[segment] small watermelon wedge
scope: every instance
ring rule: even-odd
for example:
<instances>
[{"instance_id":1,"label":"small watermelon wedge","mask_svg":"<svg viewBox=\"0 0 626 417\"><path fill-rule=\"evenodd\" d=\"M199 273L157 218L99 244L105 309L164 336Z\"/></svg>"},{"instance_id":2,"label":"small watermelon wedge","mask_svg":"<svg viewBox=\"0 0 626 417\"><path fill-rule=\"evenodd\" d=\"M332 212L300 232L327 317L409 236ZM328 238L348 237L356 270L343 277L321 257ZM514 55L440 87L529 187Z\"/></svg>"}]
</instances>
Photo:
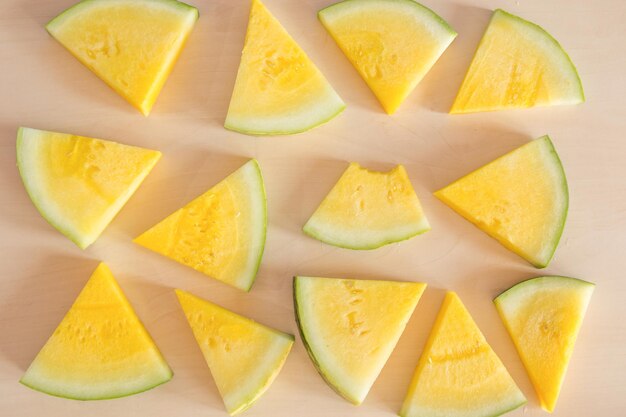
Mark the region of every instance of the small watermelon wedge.
<instances>
[{"instance_id":1,"label":"small watermelon wedge","mask_svg":"<svg viewBox=\"0 0 626 417\"><path fill-rule=\"evenodd\" d=\"M347 400L356 405L362 403L392 352L402 333L426 286L422 283L309 277L294 277L294 298L296 318L303 342L315 367L330 387Z\"/></svg>"},{"instance_id":2,"label":"small watermelon wedge","mask_svg":"<svg viewBox=\"0 0 626 417\"><path fill-rule=\"evenodd\" d=\"M252 159L222 181L136 238L134 242L211 277L240 289L247 291L251 288L261 261L265 243L267 216L265 189L258 161Z\"/></svg>"},{"instance_id":3,"label":"small watermelon wedge","mask_svg":"<svg viewBox=\"0 0 626 417\"><path fill-rule=\"evenodd\" d=\"M384 245L408 239L431 229L404 167L400 164L388 172L376 172L365 169L357 163L350 163L348 168L302 229L307 234L321 241L332 245L350 249L374 249Z\"/></svg>"},{"instance_id":4,"label":"small watermelon wedge","mask_svg":"<svg viewBox=\"0 0 626 417\"><path fill-rule=\"evenodd\" d=\"M435 196L510 250L519 255L538 268L546 267L554 255L565 224L569 202L567 181L558 155L549 137L545 136L528 143L497 159L436 192Z\"/></svg>"},{"instance_id":5,"label":"small watermelon wedge","mask_svg":"<svg viewBox=\"0 0 626 417\"><path fill-rule=\"evenodd\" d=\"M502 363L487 342L456 293L448 291L418 364L400 413L400 417L495 417L517 408L526 403L525 398Z\"/></svg>"},{"instance_id":6,"label":"small watermelon wedge","mask_svg":"<svg viewBox=\"0 0 626 417\"><path fill-rule=\"evenodd\" d=\"M546 276L523 281L500 294L494 301L497 309L516 347L538 395L542 408L549 412L554 411L578 334L595 286L591 283L577 279L557 276Z\"/></svg>"},{"instance_id":7,"label":"small watermelon wedge","mask_svg":"<svg viewBox=\"0 0 626 417\"><path fill-rule=\"evenodd\" d=\"M33 389L50 395L79 400L96 400L117 398L143 392L166 382L172 378L173 373L139 319L106 265L102 262L96 269L68 312L19 382Z\"/></svg>"},{"instance_id":8,"label":"small watermelon wedge","mask_svg":"<svg viewBox=\"0 0 626 417\"><path fill-rule=\"evenodd\" d=\"M324 26L376 96L387 113L393 114L431 68L454 39L457 34L443 19L426 7L412 0L345 0L318 11L318 17Z\"/></svg>"},{"instance_id":9,"label":"small watermelon wedge","mask_svg":"<svg viewBox=\"0 0 626 417\"><path fill-rule=\"evenodd\" d=\"M94 242L126 203L161 157L160 152L98 139L26 128L19 128L17 136L17 164L25 187L32 201L45 219L83 250Z\"/></svg>"},{"instance_id":10,"label":"small watermelon wedge","mask_svg":"<svg viewBox=\"0 0 626 417\"><path fill-rule=\"evenodd\" d=\"M259 0L253 0L246 37L236 81L225 123L227 129L253 135L281 135L303 132L326 122L335 117L344 110L345 105L315 65L275 18Z\"/></svg>"},{"instance_id":11,"label":"small watermelon wedge","mask_svg":"<svg viewBox=\"0 0 626 417\"><path fill-rule=\"evenodd\" d=\"M558 42L541 27L519 17L498 9L493 14L458 93L450 113L466 113L541 106L579 104L585 100L582 84L574 64Z\"/></svg>"},{"instance_id":12,"label":"small watermelon wedge","mask_svg":"<svg viewBox=\"0 0 626 417\"><path fill-rule=\"evenodd\" d=\"M177 296L221 395L228 413L234 415L241 413L250 407L266 392L277 376L286 360L294 341L294 336L270 328L181 290L176 290Z\"/></svg>"},{"instance_id":13,"label":"small watermelon wedge","mask_svg":"<svg viewBox=\"0 0 626 417\"><path fill-rule=\"evenodd\" d=\"M46 27L47 31L76 58L131 104L147 116L150 112L182 49L199 16L197 9L184 3L174 0L83 0L54 18Z\"/></svg>"}]
</instances>

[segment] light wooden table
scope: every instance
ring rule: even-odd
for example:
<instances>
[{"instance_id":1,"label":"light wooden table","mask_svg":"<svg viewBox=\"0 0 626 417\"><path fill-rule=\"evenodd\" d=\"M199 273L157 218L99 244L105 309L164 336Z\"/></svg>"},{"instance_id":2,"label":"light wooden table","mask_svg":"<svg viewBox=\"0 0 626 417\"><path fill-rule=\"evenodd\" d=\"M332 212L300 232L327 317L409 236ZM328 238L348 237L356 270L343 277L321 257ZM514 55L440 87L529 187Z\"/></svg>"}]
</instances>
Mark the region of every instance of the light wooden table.
<instances>
[{"instance_id":1,"label":"light wooden table","mask_svg":"<svg viewBox=\"0 0 626 417\"><path fill-rule=\"evenodd\" d=\"M555 416L623 416L626 412L626 281L624 273L626 240L626 102L625 5L623 1L425 0L461 34L394 117L385 115L366 86L316 19L316 11L331 1L267 0L267 5L315 61L347 103L349 108L331 123L299 136L258 139L227 131L222 127L236 73L248 12L248 0L193 0L202 16L150 117L146 119L82 66L45 33L43 25L74 0L3 0L0 15L0 196L0 416L225 416L220 399L171 289L181 287L272 326L296 334L291 294L291 277L296 274L426 281L429 286L397 347L362 407L354 407L333 393L316 373L299 339L281 374L266 395L246 415L251 416L392 416L398 409L446 288L457 291L530 402L510 416L545 416L491 300L502 290L523 279L543 274L560 274L589 280L598 284L579 338ZM100 259L107 262L176 374L171 382L149 392L118 400L85 403L46 396L23 387L17 381L64 314ZM43 220L25 194L15 164L15 132L20 125L104 138L162 150L164 158L96 244L82 252ZM537 270L499 245L434 198L431 193L456 178L531 139L547 133L553 138L568 175L571 203L567 225L555 259L545 271ZM269 229L266 251L257 280L250 295L230 288L132 244L132 238L227 175L251 156L260 160L268 191ZM493 8L500 7L543 25L562 43L579 69L588 101L580 106L458 116L446 114ZM434 229L412 240L373 251L351 251L324 245L300 233L303 224L349 162L358 161L376 170L404 163Z\"/></svg>"}]
</instances>

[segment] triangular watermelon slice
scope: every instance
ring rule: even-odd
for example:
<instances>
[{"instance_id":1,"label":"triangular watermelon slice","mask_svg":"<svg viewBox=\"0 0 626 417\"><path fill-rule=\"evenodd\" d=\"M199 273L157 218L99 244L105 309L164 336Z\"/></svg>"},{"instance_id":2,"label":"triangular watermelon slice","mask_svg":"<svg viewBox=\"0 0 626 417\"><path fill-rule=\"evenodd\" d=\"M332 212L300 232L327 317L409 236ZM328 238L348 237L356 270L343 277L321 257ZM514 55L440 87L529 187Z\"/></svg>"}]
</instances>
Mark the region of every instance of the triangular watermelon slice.
<instances>
[{"instance_id":1,"label":"triangular watermelon slice","mask_svg":"<svg viewBox=\"0 0 626 417\"><path fill-rule=\"evenodd\" d=\"M591 283L572 278L553 276L535 278L516 284L493 300L500 315L513 340L538 395L542 408L550 412L554 410L579 331L595 286Z\"/></svg>"},{"instance_id":2,"label":"triangular watermelon slice","mask_svg":"<svg viewBox=\"0 0 626 417\"><path fill-rule=\"evenodd\" d=\"M26 128L20 128L17 137L17 163L26 189L32 201L46 220L84 250L94 242L130 198L160 158L160 152L98 139Z\"/></svg>"},{"instance_id":3,"label":"triangular watermelon slice","mask_svg":"<svg viewBox=\"0 0 626 417\"><path fill-rule=\"evenodd\" d=\"M198 9L176 0L83 0L59 15L45 26L48 32L86 66L147 117L161 90L198 18Z\"/></svg>"},{"instance_id":4,"label":"triangular watermelon slice","mask_svg":"<svg viewBox=\"0 0 626 417\"><path fill-rule=\"evenodd\" d=\"M554 255L564 228L568 210L569 197L566 177L558 155L549 137L545 136L528 143L504 155L436 192L435 196L503 245L539 268L546 267Z\"/></svg>"},{"instance_id":5,"label":"triangular watermelon slice","mask_svg":"<svg viewBox=\"0 0 626 417\"><path fill-rule=\"evenodd\" d=\"M31 364L20 382L28 387L51 395L80 400L96 400L122 397L145 391L170 380L173 374L148 333L142 324L106 265L101 262L57 328Z\"/></svg>"},{"instance_id":6,"label":"triangular watermelon slice","mask_svg":"<svg viewBox=\"0 0 626 417\"><path fill-rule=\"evenodd\" d=\"M134 241L143 246L211 277L246 291L251 288L261 261L265 243L267 215L265 191L260 169L256 160L250 160L235 172L203 194L169 216L138 237Z\"/></svg>"},{"instance_id":7,"label":"triangular watermelon slice","mask_svg":"<svg viewBox=\"0 0 626 417\"><path fill-rule=\"evenodd\" d=\"M374 249L384 245L405 240L430 230L430 226L404 167L399 165L387 172L375 172L362 167L357 163L351 163L302 229L305 233L319 240L329 244L350 249Z\"/></svg>"},{"instance_id":8,"label":"triangular watermelon slice","mask_svg":"<svg viewBox=\"0 0 626 417\"><path fill-rule=\"evenodd\" d=\"M255 135L277 135L303 132L328 121L343 111L345 105L315 65L275 18L259 0L252 0L251 12L243 51L235 85L225 123L226 128L243 133Z\"/></svg>"},{"instance_id":9,"label":"triangular watermelon slice","mask_svg":"<svg viewBox=\"0 0 626 417\"><path fill-rule=\"evenodd\" d=\"M234 415L247 409L262 396L272 383L280 371L290 351L294 341L294 336L270 328L181 290L176 290L177 296L217 386L229 414Z\"/></svg>"},{"instance_id":10,"label":"triangular watermelon slice","mask_svg":"<svg viewBox=\"0 0 626 417\"><path fill-rule=\"evenodd\" d=\"M412 0L345 0L320 10L318 14L319 19L376 96L387 113L393 114L435 63L454 39L457 34L443 19L426 7Z\"/></svg>"},{"instance_id":11,"label":"triangular watermelon slice","mask_svg":"<svg viewBox=\"0 0 626 417\"><path fill-rule=\"evenodd\" d=\"M422 283L370 280L341 279L310 277L299 277L294 278L294 293L295 311L301 336L311 359L320 374L333 390L355 405L362 403L392 352L402 333L426 286Z\"/></svg>"},{"instance_id":12,"label":"triangular watermelon slice","mask_svg":"<svg viewBox=\"0 0 626 417\"><path fill-rule=\"evenodd\" d=\"M480 43L450 112L451 113L465 113L540 106L574 104L582 103L585 99L581 82L574 64L558 42L540 26L499 9L494 12Z\"/></svg>"},{"instance_id":13,"label":"triangular watermelon slice","mask_svg":"<svg viewBox=\"0 0 626 417\"><path fill-rule=\"evenodd\" d=\"M484 337L457 295L452 292L448 292L421 356L400 414L403 417L481 417L498 416L524 404L526 399Z\"/></svg>"}]
</instances>

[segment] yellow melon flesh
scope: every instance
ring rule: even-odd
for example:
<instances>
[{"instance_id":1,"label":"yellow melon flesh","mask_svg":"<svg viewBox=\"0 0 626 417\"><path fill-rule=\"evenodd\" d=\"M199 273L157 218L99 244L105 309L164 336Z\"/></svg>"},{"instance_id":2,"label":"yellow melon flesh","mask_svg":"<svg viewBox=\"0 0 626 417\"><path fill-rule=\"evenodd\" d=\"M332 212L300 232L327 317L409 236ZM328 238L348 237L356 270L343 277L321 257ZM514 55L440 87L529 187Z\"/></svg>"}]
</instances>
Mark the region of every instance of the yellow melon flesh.
<instances>
[{"instance_id":1,"label":"yellow melon flesh","mask_svg":"<svg viewBox=\"0 0 626 417\"><path fill-rule=\"evenodd\" d=\"M401 417L484 417L497 416L523 405L526 399L488 343L456 294L452 292L448 292L420 359L400 413Z\"/></svg>"},{"instance_id":2,"label":"yellow melon flesh","mask_svg":"<svg viewBox=\"0 0 626 417\"><path fill-rule=\"evenodd\" d=\"M497 297L494 302L503 321L513 340L538 395L542 408L550 412L554 410L579 331L595 286L593 283L571 278L550 276L531 279L517 284Z\"/></svg>"},{"instance_id":3,"label":"yellow melon flesh","mask_svg":"<svg viewBox=\"0 0 626 417\"><path fill-rule=\"evenodd\" d=\"M294 341L294 336L270 328L181 290L176 290L177 296L217 386L229 414L234 415L247 409L262 396L278 375L290 351Z\"/></svg>"},{"instance_id":4,"label":"yellow melon flesh","mask_svg":"<svg viewBox=\"0 0 626 417\"><path fill-rule=\"evenodd\" d=\"M225 123L226 128L248 134L261 135L275 135L296 133L308 130L333 118L346 107L343 102L314 64L259 0L253 0L246 37L236 81Z\"/></svg>"},{"instance_id":5,"label":"yellow melon flesh","mask_svg":"<svg viewBox=\"0 0 626 417\"><path fill-rule=\"evenodd\" d=\"M198 18L198 10L186 4L173 0L84 0L53 19L46 27L49 33L86 66L147 117L161 90Z\"/></svg>"},{"instance_id":6,"label":"yellow melon flesh","mask_svg":"<svg viewBox=\"0 0 626 417\"><path fill-rule=\"evenodd\" d=\"M36 390L55 396L81 400L95 400L121 397L145 391L170 380L173 374L148 333L140 321L106 265L101 263L97 268L64 318L27 370L20 382Z\"/></svg>"},{"instance_id":7,"label":"yellow melon flesh","mask_svg":"<svg viewBox=\"0 0 626 417\"><path fill-rule=\"evenodd\" d=\"M135 239L136 243L192 268L204 274L241 289L248 291L253 284L262 256L265 242L266 226L266 206L265 191L260 169L256 160L251 160L221 182Z\"/></svg>"},{"instance_id":8,"label":"yellow melon flesh","mask_svg":"<svg viewBox=\"0 0 626 417\"><path fill-rule=\"evenodd\" d=\"M120 144L103 140L26 128L19 128L17 140L17 160L20 173L26 189L32 201L46 220L83 249L87 247L95 241L136 190L160 158L160 152Z\"/></svg>"},{"instance_id":9,"label":"yellow melon flesh","mask_svg":"<svg viewBox=\"0 0 626 417\"><path fill-rule=\"evenodd\" d=\"M318 15L322 23L376 96L387 113L393 114L430 69L457 35L455 31L442 19L429 9L412 0L346 0L321 10Z\"/></svg>"},{"instance_id":10,"label":"yellow melon flesh","mask_svg":"<svg viewBox=\"0 0 626 417\"><path fill-rule=\"evenodd\" d=\"M394 348L426 286L422 283L306 277L295 277L294 282L294 297L296 316L302 340L315 366L332 389L356 406L364 400Z\"/></svg>"},{"instance_id":11,"label":"yellow melon flesh","mask_svg":"<svg viewBox=\"0 0 626 417\"><path fill-rule=\"evenodd\" d=\"M465 113L540 106L575 104L581 103L585 100L582 85L576 69L569 57L558 42L543 29L535 24L499 9L494 12L488 27L479 45L450 113Z\"/></svg>"},{"instance_id":12,"label":"yellow melon flesh","mask_svg":"<svg viewBox=\"0 0 626 417\"><path fill-rule=\"evenodd\" d=\"M399 165L389 172L376 172L367 170L356 163L351 163L339 180L303 228L304 232L317 239L332 245L352 249L373 249L383 245L407 239L431 229L403 165Z\"/></svg>"},{"instance_id":13,"label":"yellow melon flesh","mask_svg":"<svg viewBox=\"0 0 626 417\"><path fill-rule=\"evenodd\" d=\"M568 189L565 175L558 156L549 138L545 136L525 145L503 156L436 192L437 197L499 242L537 267L542 268L548 265L556 249L564 226L568 208Z\"/></svg>"}]
</instances>

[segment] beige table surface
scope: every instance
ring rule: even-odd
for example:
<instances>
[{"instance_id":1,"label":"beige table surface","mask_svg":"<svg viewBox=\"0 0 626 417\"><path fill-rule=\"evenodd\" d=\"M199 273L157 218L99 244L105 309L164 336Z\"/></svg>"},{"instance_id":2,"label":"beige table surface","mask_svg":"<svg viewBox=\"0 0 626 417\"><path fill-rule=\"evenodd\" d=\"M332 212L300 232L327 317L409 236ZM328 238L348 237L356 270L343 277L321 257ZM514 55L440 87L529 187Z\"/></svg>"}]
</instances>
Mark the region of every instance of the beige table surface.
<instances>
[{"instance_id":1,"label":"beige table surface","mask_svg":"<svg viewBox=\"0 0 626 417\"><path fill-rule=\"evenodd\" d=\"M0 15L0 387L0 416L226 416L220 397L171 289L183 288L274 327L296 334L290 285L294 274L426 281L429 285L402 338L363 405L355 408L335 394L317 374L299 338L283 370L269 391L245 416L392 416L398 411L445 289L456 290L529 400L527 405L510 416L545 415L490 299L518 281L545 273L580 277L598 284L577 344L555 416L626 416L626 202L626 100L626 4L619 0L484 0L426 0L460 35L394 117L384 114L371 93L316 19L316 12L330 0L267 0L267 5L318 65L348 105L344 113L326 125L296 137L256 138L229 132L222 127L236 73L248 14L248 0L194 0L202 16L149 118L145 118L77 62L45 32L42 26L74 0L2 0ZM49 397L19 385L17 381L65 313L100 259L107 262L176 374L171 382L141 395L110 401L81 402ZM15 164L15 132L19 125L99 137L162 150L164 158L94 246L82 252L43 220L25 194ZM479 231L433 197L431 192L511 149L548 132L552 137L567 171L571 197L569 215L561 244L551 265L543 271L535 269ZM267 185L269 224L266 252L255 286L247 295L134 245L130 239L223 178L250 157L259 159ZM563 44L580 71L588 101L579 106L457 116L446 114L493 8L500 7L543 25ZM358 161L376 170L404 163L432 225L432 231L411 240L372 251L352 251L330 247L303 235L302 226L350 161Z\"/></svg>"}]
</instances>

